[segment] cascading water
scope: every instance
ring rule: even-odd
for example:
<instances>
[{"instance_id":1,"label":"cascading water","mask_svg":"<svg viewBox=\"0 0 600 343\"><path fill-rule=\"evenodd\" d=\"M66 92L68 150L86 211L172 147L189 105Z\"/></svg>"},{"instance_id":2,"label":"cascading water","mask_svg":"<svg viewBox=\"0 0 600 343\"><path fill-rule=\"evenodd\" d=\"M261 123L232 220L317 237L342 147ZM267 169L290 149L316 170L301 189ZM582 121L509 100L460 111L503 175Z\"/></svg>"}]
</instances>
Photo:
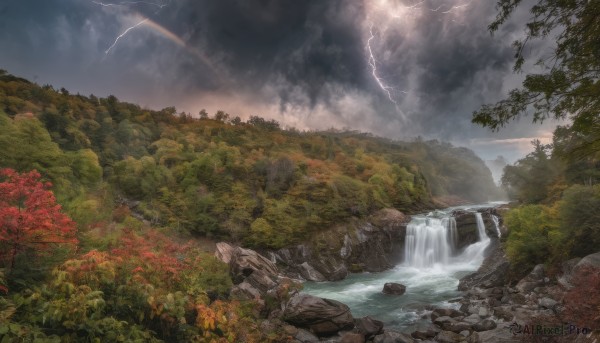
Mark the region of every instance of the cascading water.
<instances>
[{"instance_id":1,"label":"cascading water","mask_svg":"<svg viewBox=\"0 0 600 343\"><path fill-rule=\"evenodd\" d=\"M437 266L447 266L458 263L480 263L483 259L483 252L488 245L490 240L485 231L485 225L481 213L477 212L474 213L477 225L479 241L470 245L459 255L455 256L456 250L457 232L455 219L448 213L437 211L424 216L415 216L408 225L405 240L405 256L404 265L417 268L429 268Z\"/></svg>"},{"instance_id":2,"label":"cascading water","mask_svg":"<svg viewBox=\"0 0 600 343\"><path fill-rule=\"evenodd\" d=\"M485 224L482 217L482 213L476 212L475 214L478 232L479 241L468 246L466 248L461 255L457 257L457 262L470 263L480 265L484 258L484 252L490 242L490 239L487 235L485 229Z\"/></svg>"},{"instance_id":3,"label":"cascading water","mask_svg":"<svg viewBox=\"0 0 600 343\"><path fill-rule=\"evenodd\" d=\"M475 212L478 208L494 206L489 205L457 207L422 215L414 216L406 230L404 261L391 270L379 273L368 273L352 274L342 281L317 283L308 282L304 284L304 292L318 296L337 300L347 304L350 308L354 317L371 316L383 321L387 327L410 331L421 325L429 325L429 321L422 318L424 308L431 305L445 307L454 306L447 301L461 295L457 290L459 279L477 269L483 260L483 252L490 242L485 230L484 222L481 213ZM457 249L458 243L457 223L450 213L458 209L471 211L476 218L479 240L461 251ZM385 282L400 282L408 288L403 296L391 296L380 293Z\"/></svg>"},{"instance_id":4,"label":"cascading water","mask_svg":"<svg viewBox=\"0 0 600 343\"><path fill-rule=\"evenodd\" d=\"M408 224L406 233L405 244L405 263L410 266L420 268L424 268L431 267L435 264L448 264L453 253L457 236L455 219L451 217L436 218L428 216L426 217L416 217Z\"/></svg>"},{"instance_id":5,"label":"cascading water","mask_svg":"<svg viewBox=\"0 0 600 343\"><path fill-rule=\"evenodd\" d=\"M501 233L499 225L499 218L497 216L493 215L491 215L492 220L495 226L495 229L497 233L499 239L501 237Z\"/></svg>"}]
</instances>

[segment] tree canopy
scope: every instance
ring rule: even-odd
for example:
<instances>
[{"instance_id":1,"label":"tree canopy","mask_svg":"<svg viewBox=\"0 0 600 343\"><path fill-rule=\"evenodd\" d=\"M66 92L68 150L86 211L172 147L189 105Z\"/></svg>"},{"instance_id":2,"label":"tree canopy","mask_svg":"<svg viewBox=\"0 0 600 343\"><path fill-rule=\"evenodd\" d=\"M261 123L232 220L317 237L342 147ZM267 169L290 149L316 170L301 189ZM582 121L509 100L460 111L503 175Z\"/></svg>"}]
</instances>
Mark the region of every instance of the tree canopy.
<instances>
[{"instance_id":1,"label":"tree canopy","mask_svg":"<svg viewBox=\"0 0 600 343\"><path fill-rule=\"evenodd\" d=\"M571 144L567 156L580 159L592 155L597 155L600 150L600 0L539 0L530 9L531 17L525 25L525 37L512 43L515 49L515 61L514 70L520 73L526 60L525 47L537 40L550 40L556 42L552 53L541 57L536 63L543 72L527 74L521 88L511 90L507 98L496 103L483 106L473 114L472 121L497 131L513 119L531 113L533 122L541 122L549 118L568 119L572 122L568 127ZM522 3L522 0L499 0L497 4L499 12L496 18L489 26L489 30L493 33L499 29Z\"/></svg>"}]
</instances>

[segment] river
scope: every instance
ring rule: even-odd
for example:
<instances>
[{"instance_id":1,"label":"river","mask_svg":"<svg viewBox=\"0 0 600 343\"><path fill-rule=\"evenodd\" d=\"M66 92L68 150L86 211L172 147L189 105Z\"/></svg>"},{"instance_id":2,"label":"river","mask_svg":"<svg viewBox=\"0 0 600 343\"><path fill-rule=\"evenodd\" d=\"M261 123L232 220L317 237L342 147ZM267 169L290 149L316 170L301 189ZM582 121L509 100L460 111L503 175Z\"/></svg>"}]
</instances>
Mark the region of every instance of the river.
<instances>
[{"instance_id":1,"label":"river","mask_svg":"<svg viewBox=\"0 0 600 343\"><path fill-rule=\"evenodd\" d=\"M486 234L483 219L477 209L497 206L502 203L496 202L486 204L454 207L414 216L407 227L404 261L390 270L379 273L364 273L352 274L342 281L330 282L305 282L303 292L325 298L337 300L349 306L354 317L359 318L367 315L384 322L386 327L408 332L428 323L427 313L433 307L454 307L459 306L452 301L461 297L461 292L456 290L460 278L477 270L483 261L485 248L489 245L490 239ZM461 210L472 211L477 218L479 241L470 245L460 252L455 249L456 223L451 216L452 210ZM406 286L406 293L400 296L382 294L382 288L386 282L397 282Z\"/></svg>"}]
</instances>

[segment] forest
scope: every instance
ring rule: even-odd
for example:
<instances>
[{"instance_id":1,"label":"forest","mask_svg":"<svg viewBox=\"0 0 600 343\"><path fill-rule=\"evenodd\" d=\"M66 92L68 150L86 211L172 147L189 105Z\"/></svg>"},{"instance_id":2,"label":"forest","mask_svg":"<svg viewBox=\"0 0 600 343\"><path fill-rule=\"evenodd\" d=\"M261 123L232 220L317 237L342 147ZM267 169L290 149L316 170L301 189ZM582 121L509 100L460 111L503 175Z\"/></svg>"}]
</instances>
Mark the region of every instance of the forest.
<instances>
[{"instance_id":1,"label":"forest","mask_svg":"<svg viewBox=\"0 0 600 343\"><path fill-rule=\"evenodd\" d=\"M484 163L470 150L441 142L418 139L408 142L393 141L365 133L334 130L302 132L293 128L282 128L278 122L251 115L246 122L220 110L211 117L205 110L195 115L180 113L173 107L155 111L109 97L84 96L36 84L2 71L0 77L0 212L0 319L0 333L9 341L206 341L282 341L282 333L262 331L252 305L227 298L231 282L227 266L206 252L206 242L221 239L260 249L274 249L302 242L313 234L354 217L364 217L379 209L391 207L413 213L458 202L479 202L498 199L501 195Z\"/></svg>"}]
</instances>

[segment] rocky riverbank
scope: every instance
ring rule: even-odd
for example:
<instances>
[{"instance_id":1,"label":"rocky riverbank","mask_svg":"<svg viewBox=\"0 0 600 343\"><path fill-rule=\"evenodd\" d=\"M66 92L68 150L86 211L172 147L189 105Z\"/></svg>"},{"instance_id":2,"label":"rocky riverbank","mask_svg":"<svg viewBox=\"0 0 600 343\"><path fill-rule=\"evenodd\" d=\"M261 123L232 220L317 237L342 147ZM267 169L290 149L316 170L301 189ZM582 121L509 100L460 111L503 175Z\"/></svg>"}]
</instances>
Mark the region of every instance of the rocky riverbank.
<instances>
[{"instance_id":1,"label":"rocky riverbank","mask_svg":"<svg viewBox=\"0 0 600 343\"><path fill-rule=\"evenodd\" d=\"M567 261L560 272L550 275L542 265L537 266L524 278L516 283L508 278L509 264L499 239L504 232L499 209L480 209L491 242L485 253L486 257L478 271L461 279L458 288L464 292L464 297L454 300L452 308L434 308L422 313L430 319L430 324L412 332L401 332L384 328L383 322L369 317L354 318L348 306L337 301L300 293L298 279L322 281L343 279L354 267L359 270L380 271L388 268L400 261L408 217L395 210L383 210L364 221L355 221L331 230L302 245L264 254L225 243L217 243L216 257L229 264L235 285L230 293L231 298L256 301L255 314L264 318L262 329L269 331L285 332L292 342L373 342L377 343L408 342L516 342L526 340L593 342L596 333L581 332L581 329L592 330L573 322L572 330L580 329L580 333L566 336L547 335L543 337L530 332L538 327L559 326L568 314L566 300L574 287L573 280L586 281L590 268L600 270L600 253L577 260ZM473 212L455 211L453 215L456 221L459 250L476 240L477 226Z\"/></svg>"}]
</instances>

